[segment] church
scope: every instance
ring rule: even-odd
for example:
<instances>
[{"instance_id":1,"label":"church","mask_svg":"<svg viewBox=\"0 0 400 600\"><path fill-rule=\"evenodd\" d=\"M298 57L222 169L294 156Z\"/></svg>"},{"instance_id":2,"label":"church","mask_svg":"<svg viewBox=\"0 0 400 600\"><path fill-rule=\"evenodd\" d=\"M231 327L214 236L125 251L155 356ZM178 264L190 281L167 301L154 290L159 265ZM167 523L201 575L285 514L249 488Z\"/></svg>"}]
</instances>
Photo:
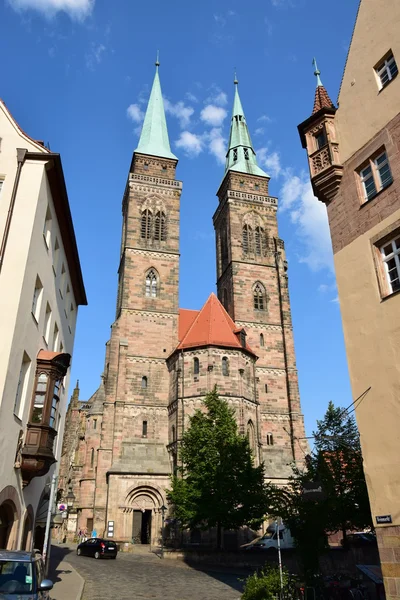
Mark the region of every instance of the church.
<instances>
[{"instance_id":1,"label":"church","mask_svg":"<svg viewBox=\"0 0 400 600\"><path fill-rule=\"evenodd\" d=\"M180 206L182 183L176 177L177 159L170 147L157 62L155 75L139 142L133 155L122 204L123 221L115 320L106 347L105 363L100 386L90 399L84 402L79 399L79 386L75 388L67 413L59 482L60 494L63 499L74 498L67 522L69 539L84 529L123 543L158 543L170 477L177 465L179 444L194 412L201 408L204 397L216 385L220 395L236 412L239 432L248 436L256 464L264 463L266 480L283 486L291 472L291 463L303 463L306 444L299 394L288 287L288 269L283 240L279 238L277 222L278 199L269 195L269 176L259 167L235 79L232 117L225 169L217 192L218 204L213 217L216 241L217 295L212 292L200 311L179 308Z\"/></svg>"}]
</instances>

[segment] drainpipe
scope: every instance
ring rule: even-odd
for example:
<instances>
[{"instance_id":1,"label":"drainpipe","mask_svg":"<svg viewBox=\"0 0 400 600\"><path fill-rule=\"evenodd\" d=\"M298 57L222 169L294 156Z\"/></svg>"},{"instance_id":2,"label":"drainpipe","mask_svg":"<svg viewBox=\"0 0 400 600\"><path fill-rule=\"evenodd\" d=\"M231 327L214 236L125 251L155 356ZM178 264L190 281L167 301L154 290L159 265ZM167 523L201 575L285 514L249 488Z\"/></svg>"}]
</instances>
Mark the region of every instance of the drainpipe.
<instances>
[{"instance_id":1,"label":"drainpipe","mask_svg":"<svg viewBox=\"0 0 400 600\"><path fill-rule=\"evenodd\" d=\"M292 414L292 407L288 371L287 351L285 327L282 300L282 291L281 276L278 257L278 250L277 239L274 237L275 262L277 271L277 276L279 300L280 315L282 327L282 335L284 355L285 376L288 402L289 414L291 445L293 460L296 460L294 437L294 432Z\"/></svg>"},{"instance_id":2,"label":"drainpipe","mask_svg":"<svg viewBox=\"0 0 400 600\"><path fill-rule=\"evenodd\" d=\"M27 149L17 148L17 170L15 178L8 212L4 231L0 249L0 273L3 265L5 251L8 239L14 207L22 168L27 153Z\"/></svg>"}]
</instances>

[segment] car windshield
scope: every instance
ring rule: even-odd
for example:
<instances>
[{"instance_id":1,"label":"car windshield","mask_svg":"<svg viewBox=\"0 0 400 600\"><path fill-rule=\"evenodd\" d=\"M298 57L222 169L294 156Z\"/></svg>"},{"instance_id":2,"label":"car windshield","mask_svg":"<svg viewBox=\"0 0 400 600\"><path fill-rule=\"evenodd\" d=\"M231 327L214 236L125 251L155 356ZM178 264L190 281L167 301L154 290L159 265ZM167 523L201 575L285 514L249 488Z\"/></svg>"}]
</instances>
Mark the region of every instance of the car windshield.
<instances>
[{"instance_id":1,"label":"car windshield","mask_svg":"<svg viewBox=\"0 0 400 600\"><path fill-rule=\"evenodd\" d=\"M16 561L0 560L0 593L15 594L23 595L24 594L32 593L33 589L32 564L29 562L20 562Z\"/></svg>"}]
</instances>

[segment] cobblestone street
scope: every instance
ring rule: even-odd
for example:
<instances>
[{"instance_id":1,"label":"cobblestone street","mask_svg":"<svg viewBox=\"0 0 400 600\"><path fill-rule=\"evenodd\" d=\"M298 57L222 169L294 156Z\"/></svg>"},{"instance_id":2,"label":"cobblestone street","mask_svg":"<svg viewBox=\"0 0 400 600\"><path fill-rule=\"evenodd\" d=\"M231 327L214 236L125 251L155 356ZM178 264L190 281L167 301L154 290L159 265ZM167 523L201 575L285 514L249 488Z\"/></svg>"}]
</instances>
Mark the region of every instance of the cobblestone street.
<instances>
[{"instance_id":1,"label":"cobblestone street","mask_svg":"<svg viewBox=\"0 0 400 600\"><path fill-rule=\"evenodd\" d=\"M72 550L64 557L79 573L86 581L82 600L109 600L113 598L117 600L138 600L142 599L163 600L239 600L243 585L240 580L243 576L225 572L206 571L190 567L182 562L169 559L162 560L154 554L128 554L120 553L116 560L97 560L87 557L78 557Z\"/></svg>"}]
</instances>

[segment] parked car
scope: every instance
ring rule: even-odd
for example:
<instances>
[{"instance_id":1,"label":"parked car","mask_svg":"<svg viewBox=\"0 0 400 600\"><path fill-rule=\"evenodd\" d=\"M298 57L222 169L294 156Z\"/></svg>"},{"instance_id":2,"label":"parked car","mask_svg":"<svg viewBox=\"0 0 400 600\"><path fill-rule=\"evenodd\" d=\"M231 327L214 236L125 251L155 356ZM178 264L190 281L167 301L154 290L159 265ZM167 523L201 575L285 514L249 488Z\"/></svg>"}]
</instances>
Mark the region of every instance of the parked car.
<instances>
[{"instance_id":1,"label":"parked car","mask_svg":"<svg viewBox=\"0 0 400 600\"><path fill-rule=\"evenodd\" d=\"M40 554L22 551L12 551L0 550L0 600L19 600L28 596L30 600L44 600L49 598L48 593L53 587L53 582L45 578L43 561Z\"/></svg>"},{"instance_id":2,"label":"parked car","mask_svg":"<svg viewBox=\"0 0 400 600\"><path fill-rule=\"evenodd\" d=\"M356 532L358 533L348 534L345 541L343 538L340 545L345 546L345 545L354 547L365 546L377 545L376 535L371 532Z\"/></svg>"},{"instance_id":3,"label":"parked car","mask_svg":"<svg viewBox=\"0 0 400 600\"><path fill-rule=\"evenodd\" d=\"M77 555L79 556L83 555L87 556L91 556L97 559L104 558L109 558L116 559L118 551L116 543L112 541L100 538L91 538L79 544L77 548Z\"/></svg>"}]
</instances>

